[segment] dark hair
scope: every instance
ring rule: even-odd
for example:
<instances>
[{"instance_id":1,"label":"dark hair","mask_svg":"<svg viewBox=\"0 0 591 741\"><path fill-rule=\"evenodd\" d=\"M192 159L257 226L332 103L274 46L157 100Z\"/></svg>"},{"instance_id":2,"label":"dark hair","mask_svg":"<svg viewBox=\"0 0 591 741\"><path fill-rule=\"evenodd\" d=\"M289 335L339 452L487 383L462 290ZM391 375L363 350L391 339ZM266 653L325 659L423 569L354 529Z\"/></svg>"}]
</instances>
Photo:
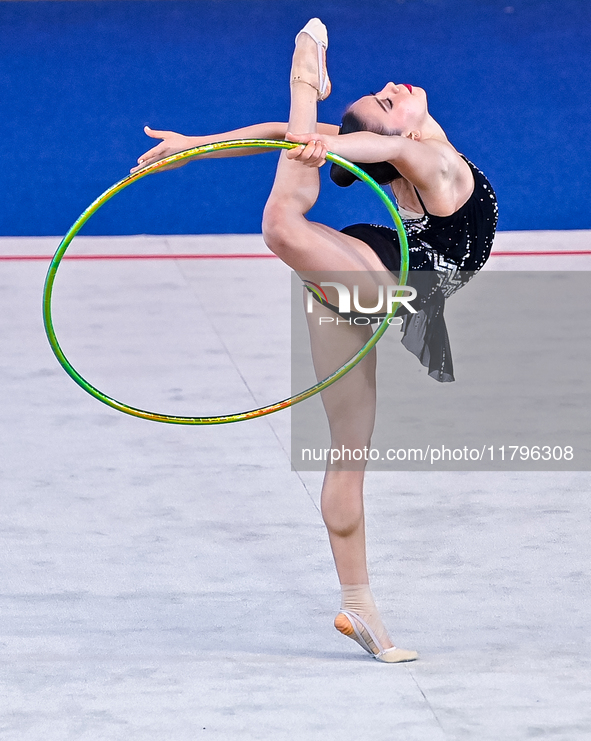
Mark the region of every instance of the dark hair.
<instances>
[{"instance_id":1,"label":"dark hair","mask_svg":"<svg viewBox=\"0 0 591 741\"><path fill-rule=\"evenodd\" d=\"M402 134L401 130L389 130L379 127L371 127L352 111L347 110L343 116L340 128L339 134L345 134L360 131L371 131L378 134L392 136ZM377 163L354 163L380 184L385 184L402 177L396 168L388 162L379 162ZM332 163L330 171L330 176L334 183L341 187L347 187L360 178L339 165Z\"/></svg>"}]
</instances>

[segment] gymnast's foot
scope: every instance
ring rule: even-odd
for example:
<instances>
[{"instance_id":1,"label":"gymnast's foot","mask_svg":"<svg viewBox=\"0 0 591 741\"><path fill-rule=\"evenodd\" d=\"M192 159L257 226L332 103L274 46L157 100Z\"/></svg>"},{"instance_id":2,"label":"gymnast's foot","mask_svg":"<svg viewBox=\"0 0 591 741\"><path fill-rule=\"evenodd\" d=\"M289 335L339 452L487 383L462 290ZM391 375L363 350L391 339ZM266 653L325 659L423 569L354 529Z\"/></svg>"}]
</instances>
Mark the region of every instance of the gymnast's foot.
<instances>
[{"instance_id":1,"label":"gymnast's foot","mask_svg":"<svg viewBox=\"0 0 591 741\"><path fill-rule=\"evenodd\" d=\"M331 91L331 85L327 70L326 59L326 52L328 45L327 29L318 18L312 18L298 34L295 41L296 45L292 61L291 78L291 84L298 83L304 83L317 90L317 101L326 100Z\"/></svg>"},{"instance_id":2,"label":"gymnast's foot","mask_svg":"<svg viewBox=\"0 0 591 741\"><path fill-rule=\"evenodd\" d=\"M338 631L353 639L377 660L388 663L398 663L416 660L418 656L417 652L394 647L380 618L368 585L343 585L341 611L335 619L334 625Z\"/></svg>"}]
</instances>

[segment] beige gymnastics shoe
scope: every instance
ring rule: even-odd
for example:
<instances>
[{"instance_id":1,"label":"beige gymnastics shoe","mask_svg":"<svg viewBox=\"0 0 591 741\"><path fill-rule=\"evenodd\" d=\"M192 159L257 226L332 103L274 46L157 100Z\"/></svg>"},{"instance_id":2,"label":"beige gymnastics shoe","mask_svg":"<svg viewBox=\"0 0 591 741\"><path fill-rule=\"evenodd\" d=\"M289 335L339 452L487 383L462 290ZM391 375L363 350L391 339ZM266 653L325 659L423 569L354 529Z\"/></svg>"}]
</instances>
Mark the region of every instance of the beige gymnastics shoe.
<instances>
[{"instance_id":1,"label":"beige gymnastics shoe","mask_svg":"<svg viewBox=\"0 0 591 741\"><path fill-rule=\"evenodd\" d=\"M418 658L418 653L414 651L397 648L395 647L384 649L369 625L358 614L343 609L334 620L335 629L354 640L377 660L388 663L399 663L413 661Z\"/></svg>"},{"instance_id":2,"label":"beige gymnastics shoe","mask_svg":"<svg viewBox=\"0 0 591 741\"><path fill-rule=\"evenodd\" d=\"M328 47L328 38L326 26L317 18L312 18L298 34L295 39L296 47L293 58L290 83L305 83L314 88L318 94L317 101L323 101L330 95L331 85L327 70L326 57L326 51ZM298 40L302 34L306 34L315 42L317 49L317 59L313 61L310 52L304 48L298 48Z\"/></svg>"}]
</instances>

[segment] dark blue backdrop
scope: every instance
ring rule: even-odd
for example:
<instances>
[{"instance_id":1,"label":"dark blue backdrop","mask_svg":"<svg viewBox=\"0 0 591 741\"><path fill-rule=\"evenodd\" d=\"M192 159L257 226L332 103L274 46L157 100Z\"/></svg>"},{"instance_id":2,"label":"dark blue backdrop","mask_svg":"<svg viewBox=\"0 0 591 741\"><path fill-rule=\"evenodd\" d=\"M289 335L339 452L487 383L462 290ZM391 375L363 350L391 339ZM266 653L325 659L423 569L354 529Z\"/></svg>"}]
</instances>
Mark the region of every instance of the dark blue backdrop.
<instances>
[{"instance_id":1,"label":"dark blue backdrop","mask_svg":"<svg viewBox=\"0 0 591 741\"><path fill-rule=\"evenodd\" d=\"M486 171L500 199L500 228L510 230L591 228L589 131L591 76L591 3L586 0L338 0L200 0L130 1L113 2L0 2L0 77L2 112L3 165L0 172L2 197L0 231L3 235L61 235L90 201L123 175L150 143L141 130L145 124L199 135L264 120L284 120L288 109L288 75L294 35L310 16L318 14L327 24L330 35L329 63L334 93L320 108L321 120L338 122L345 104L390 80L414 83L427 88L432 112L456 147ZM272 181L276 153L256 157L196 163L182 169L149 177L117 196L88 223L86 234L259 232L262 209ZM337 227L356 220L388 220L376 198L359 183L346 192L327 182L313 217Z\"/></svg>"}]
</instances>

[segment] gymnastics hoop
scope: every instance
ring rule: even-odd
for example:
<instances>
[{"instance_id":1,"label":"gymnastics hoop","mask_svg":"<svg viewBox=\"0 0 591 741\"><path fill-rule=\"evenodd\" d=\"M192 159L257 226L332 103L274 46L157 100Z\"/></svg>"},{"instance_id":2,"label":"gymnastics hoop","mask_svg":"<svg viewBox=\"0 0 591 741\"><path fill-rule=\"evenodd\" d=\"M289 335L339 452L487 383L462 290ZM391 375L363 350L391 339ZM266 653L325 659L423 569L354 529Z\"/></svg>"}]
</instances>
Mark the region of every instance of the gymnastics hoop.
<instances>
[{"instance_id":1,"label":"gymnastics hoop","mask_svg":"<svg viewBox=\"0 0 591 741\"><path fill-rule=\"evenodd\" d=\"M173 163L208 153L245 147L291 149L300 146L294 142L260 139L238 139L204 145L183 151L160 160L126 177L112 186L96 199L77 219L62 240L49 266L43 293L43 314L45 331L51 347L59 362L68 375L84 390L99 401L121 412L137 417L170 424L205 425L230 423L260 417L286 408L305 400L327 388L341 378L363 359L373 348L389 326L389 321L395 314L401 303L394 303L389 312L368 341L355 355L329 376L304 391L271 405L240 413L219 416L189 417L156 413L129 406L110 397L93 386L76 371L66 357L59 344L53 326L51 308L53 286L59 265L70 243L83 226L97 210L115 195L132 183ZM329 162L337 164L354 174L374 191L382 201L392 217L399 237L401 258L399 281L401 289L406 285L409 258L406 234L396 207L382 188L360 168L336 154L327 153L326 158Z\"/></svg>"}]
</instances>

